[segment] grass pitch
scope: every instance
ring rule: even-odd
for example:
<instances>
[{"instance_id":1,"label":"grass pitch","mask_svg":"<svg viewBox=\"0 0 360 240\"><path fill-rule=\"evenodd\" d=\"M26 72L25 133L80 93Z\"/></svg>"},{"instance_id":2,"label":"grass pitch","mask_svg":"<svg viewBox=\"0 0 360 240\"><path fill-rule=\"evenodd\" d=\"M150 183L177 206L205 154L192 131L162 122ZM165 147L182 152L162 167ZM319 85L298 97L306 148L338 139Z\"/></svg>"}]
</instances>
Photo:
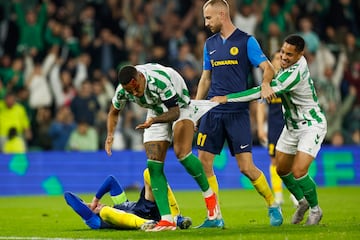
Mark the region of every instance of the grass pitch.
<instances>
[{"instance_id":1,"label":"grass pitch","mask_svg":"<svg viewBox=\"0 0 360 240\"><path fill-rule=\"evenodd\" d=\"M0 239L138 239L210 239L233 240L262 239L291 240L295 239L304 240L308 239L341 240L360 239L360 211L359 207L360 187L335 187L333 188L318 188L319 199L324 215L320 225L316 226L290 225L290 219L295 210L289 198L289 194L285 191L285 202L283 206L284 224L279 227L270 227L264 200L253 190L222 190L220 194L222 211L225 221L226 229L193 229L151 233L139 231L109 230L90 230L66 204L62 196L0 197ZM183 214L192 218L194 227L202 222L206 214L205 204L199 191L176 191L175 194ZM137 200L138 192L127 192L128 198L132 200ZM86 201L90 201L93 195L83 194L80 196ZM105 198L103 202L110 203L109 198Z\"/></svg>"}]
</instances>

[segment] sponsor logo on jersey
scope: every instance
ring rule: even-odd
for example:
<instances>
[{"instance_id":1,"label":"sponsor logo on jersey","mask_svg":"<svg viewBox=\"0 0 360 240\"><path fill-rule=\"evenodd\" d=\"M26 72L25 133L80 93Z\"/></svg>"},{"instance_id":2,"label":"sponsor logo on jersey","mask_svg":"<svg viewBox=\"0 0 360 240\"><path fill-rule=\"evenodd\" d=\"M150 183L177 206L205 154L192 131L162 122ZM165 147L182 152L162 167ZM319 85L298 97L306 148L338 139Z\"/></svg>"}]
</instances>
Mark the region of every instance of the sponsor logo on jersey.
<instances>
[{"instance_id":1,"label":"sponsor logo on jersey","mask_svg":"<svg viewBox=\"0 0 360 240\"><path fill-rule=\"evenodd\" d=\"M212 67L220 66L231 65L238 65L238 60L223 60L217 61L211 60L211 63Z\"/></svg>"}]
</instances>

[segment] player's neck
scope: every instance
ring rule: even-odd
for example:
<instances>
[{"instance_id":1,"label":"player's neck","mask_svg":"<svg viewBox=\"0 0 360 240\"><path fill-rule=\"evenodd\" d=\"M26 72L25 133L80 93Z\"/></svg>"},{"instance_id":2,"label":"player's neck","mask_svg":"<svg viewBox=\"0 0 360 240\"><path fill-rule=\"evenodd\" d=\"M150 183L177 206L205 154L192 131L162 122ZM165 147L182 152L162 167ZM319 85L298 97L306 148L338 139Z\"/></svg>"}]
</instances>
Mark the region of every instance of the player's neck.
<instances>
[{"instance_id":1,"label":"player's neck","mask_svg":"<svg viewBox=\"0 0 360 240\"><path fill-rule=\"evenodd\" d=\"M231 22L227 24L224 24L220 33L223 39L227 39L236 29L236 28Z\"/></svg>"}]
</instances>

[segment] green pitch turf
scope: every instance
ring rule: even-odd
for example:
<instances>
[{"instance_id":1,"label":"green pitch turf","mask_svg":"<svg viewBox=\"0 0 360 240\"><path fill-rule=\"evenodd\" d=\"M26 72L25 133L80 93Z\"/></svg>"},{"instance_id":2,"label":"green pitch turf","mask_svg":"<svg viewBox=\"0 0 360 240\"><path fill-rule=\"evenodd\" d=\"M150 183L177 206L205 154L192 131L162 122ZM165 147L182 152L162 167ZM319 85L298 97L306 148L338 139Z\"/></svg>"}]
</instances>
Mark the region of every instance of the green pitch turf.
<instances>
[{"instance_id":1,"label":"green pitch turf","mask_svg":"<svg viewBox=\"0 0 360 240\"><path fill-rule=\"evenodd\" d=\"M222 210L225 221L226 229L192 229L153 233L138 231L108 230L90 230L66 204L62 196L0 197L0 239L108 239L198 239L243 240L250 239L257 240L261 239L312 240L320 239L329 240L343 240L360 239L360 187L336 187L332 188L318 188L319 199L324 215L320 225L316 226L290 225L290 219L295 209L289 199L289 194L285 192L285 202L283 206L284 224L279 227L270 227L264 200L253 190L221 190L221 198ZM196 191L176 191L175 194L182 210L183 215L190 216L193 220L194 227L202 222L206 214L205 205L200 193ZM130 200L137 200L138 192L126 192ZM83 194L80 196L86 201L90 201L93 195ZM104 198L105 203L111 203L110 198Z\"/></svg>"}]
</instances>

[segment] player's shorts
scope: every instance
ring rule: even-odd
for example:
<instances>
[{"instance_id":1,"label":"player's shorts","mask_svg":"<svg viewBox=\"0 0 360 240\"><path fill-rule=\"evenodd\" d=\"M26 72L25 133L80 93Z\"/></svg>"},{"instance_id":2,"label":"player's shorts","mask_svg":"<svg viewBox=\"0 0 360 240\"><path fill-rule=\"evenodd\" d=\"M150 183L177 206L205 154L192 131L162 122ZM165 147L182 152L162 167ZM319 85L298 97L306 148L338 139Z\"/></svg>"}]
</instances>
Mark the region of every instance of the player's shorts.
<instances>
[{"instance_id":1,"label":"player's shorts","mask_svg":"<svg viewBox=\"0 0 360 240\"><path fill-rule=\"evenodd\" d=\"M326 134L327 128L327 123L322 123L310 126L307 126L304 121L304 124L300 124L300 129L288 129L284 127L279 139L277 143L276 150L283 152L283 153L295 155L297 151L300 151L309 154L315 158L319 151L322 143Z\"/></svg>"},{"instance_id":2,"label":"player's shorts","mask_svg":"<svg viewBox=\"0 0 360 240\"><path fill-rule=\"evenodd\" d=\"M172 142L172 135L173 131L172 130L175 124L179 121L187 119L192 121L195 127L198 120L208 111L212 108L218 105L218 103L212 102L208 100L192 100L188 106L180 108L180 115L178 119L172 123L155 123L150 127L144 130L144 143L152 141L165 141ZM157 116L153 110L149 109L147 114L147 118L153 117Z\"/></svg>"},{"instance_id":3,"label":"player's shorts","mask_svg":"<svg viewBox=\"0 0 360 240\"><path fill-rule=\"evenodd\" d=\"M201 119L197 138L196 143L196 147L200 150L206 151L215 154L219 154L223 148L226 139L230 151L233 157L236 154L244 152L251 152L252 148L252 137L250 124L249 111L247 110L235 112L225 113L215 112L211 111L205 114Z\"/></svg>"},{"instance_id":4,"label":"player's shorts","mask_svg":"<svg viewBox=\"0 0 360 240\"><path fill-rule=\"evenodd\" d=\"M282 114L280 119L269 118L270 120L268 124L268 152L271 157L274 157L275 155L275 149L277 142L284 127L284 121L282 118Z\"/></svg>"},{"instance_id":5,"label":"player's shorts","mask_svg":"<svg viewBox=\"0 0 360 240\"><path fill-rule=\"evenodd\" d=\"M128 213L132 213L142 218L147 219L158 221L159 221L161 217L158 209L155 202L151 202L151 201L145 199L145 188L143 188L140 194L139 200L136 202L131 201L127 201L123 203L115 205L114 204L114 208L121 210L122 210Z\"/></svg>"}]
</instances>

